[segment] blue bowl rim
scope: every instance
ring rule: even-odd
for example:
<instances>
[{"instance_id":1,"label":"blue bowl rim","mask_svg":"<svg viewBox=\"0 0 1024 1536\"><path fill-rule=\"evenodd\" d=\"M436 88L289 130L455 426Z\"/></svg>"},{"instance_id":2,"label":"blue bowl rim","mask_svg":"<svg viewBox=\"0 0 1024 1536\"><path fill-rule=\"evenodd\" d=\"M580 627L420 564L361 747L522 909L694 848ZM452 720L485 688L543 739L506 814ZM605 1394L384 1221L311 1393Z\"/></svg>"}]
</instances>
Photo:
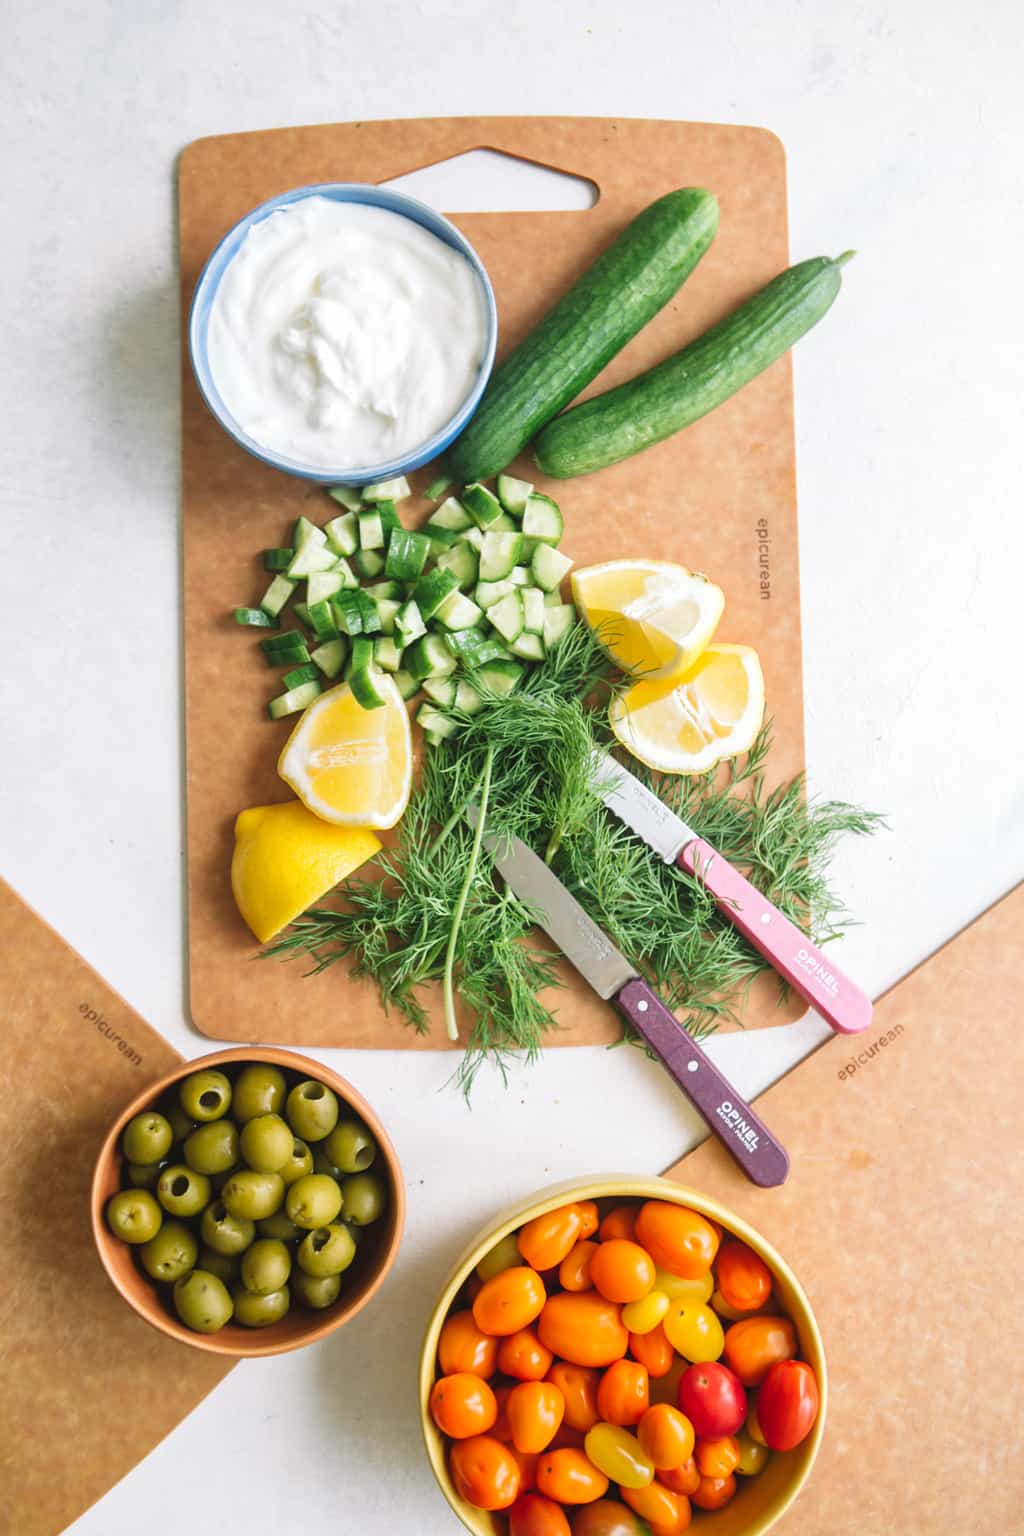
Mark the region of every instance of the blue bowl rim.
<instances>
[{"instance_id":1,"label":"blue bowl rim","mask_svg":"<svg viewBox=\"0 0 1024 1536\"><path fill-rule=\"evenodd\" d=\"M370 484L400 475L432 461L455 439L475 410L492 371L497 343L497 308L490 277L476 250L454 223L436 209L404 193L365 182L330 182L304 185L284 191L254 207L224 234L204 263L196 283L189 310L187 336L190 367L203 400L218 424L246 451L269 466L299 478L322 484ZM239 247L249 229L282 208L316 195L333 197L337 202L358 201L400 214L436 234L435 221L447 231L450 245L468 260L482 287L487 315L487 343L474 386L451 418L432 437L397 458L379 464L334 470L304 464L273 452L247 435L221 400L207 362L204 369L197 365L197 339L200 301L206 298L210 274L225 246L237 238ZM358 199L343 194L362 193ZM225 272L233 256L224 264Z\"/></svg>"}]
</instances>

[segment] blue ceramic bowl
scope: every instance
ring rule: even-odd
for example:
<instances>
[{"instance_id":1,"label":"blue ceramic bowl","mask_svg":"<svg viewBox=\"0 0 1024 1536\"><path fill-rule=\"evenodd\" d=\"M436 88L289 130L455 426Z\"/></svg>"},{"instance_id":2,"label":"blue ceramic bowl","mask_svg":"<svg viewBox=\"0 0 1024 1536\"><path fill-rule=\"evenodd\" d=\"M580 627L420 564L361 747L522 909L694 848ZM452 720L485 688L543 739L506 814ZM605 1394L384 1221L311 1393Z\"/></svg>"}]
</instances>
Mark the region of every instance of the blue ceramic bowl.
<instances>
[{"instance_id":1,"label":"blue ceramic bowl","mask_svg":"<svg viewBox=\"0 0 1024 1536\"><path fill-rule=\"evenodd\" d=\"M259 205L235 225L213 251L200 276L189 315L188 342L192 369L204 400L217 421L244 449L260 460L291 475L324 484L364 485L406 473L433 460L459 435L475 411L493 367L497 338L497 309L488 274L472 246L452 223L428 206L401 193L362 183L328 183L298 187ZM372 205L411 219L463 255L474 269L483 292L487 321L485 352L474 386L450 420L433 437L401 456L378 464L334 470L297 461L278 454L252 439L232 416L220 396L211 373L208 356L208 333L211 310L221 279L251 227L277 211L314 194L337 201Z\"/></svg>"}]
</instances>

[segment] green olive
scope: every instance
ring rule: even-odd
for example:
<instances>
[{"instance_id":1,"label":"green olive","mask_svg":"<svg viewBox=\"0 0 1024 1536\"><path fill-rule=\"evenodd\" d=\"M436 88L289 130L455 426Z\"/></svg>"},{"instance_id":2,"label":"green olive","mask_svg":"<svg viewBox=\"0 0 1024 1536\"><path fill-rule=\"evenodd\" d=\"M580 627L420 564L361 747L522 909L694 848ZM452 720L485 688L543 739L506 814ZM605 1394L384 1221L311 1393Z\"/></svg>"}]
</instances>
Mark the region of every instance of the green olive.
<instances>
[{"instance_id":1,"label":"green olive","mask_svg":"<svg viewBox=\"0 0 1024 1536\"><path fill-rule=\"evenodd\" d=\"M291 1155L286 1163L278 1170L287 1187L314 1170L314 1160L312 1151L306 1143L294 1137Z\"/></svg>"},{"instance_id":2,"label":"green olive","mask_svg":"<svg viewBox=\"0 0 1024 1536\"><path fill-rule=\"evenodd\" d=\"M282 1241L270 1238L262 1238L253 1243L243 1256L240 1269L242 1283L247 1290L259 1295L268 1295L281 1289L288 1281L292 1266L291 1253Z\"/></svg>"},{"instance_id":3,"label":"green olive","mask_svg":"<svg viewBox=\"0 0 1024 1536\"><path fill-rule=\"evenodd\" d=\"M200 1245L198 1254L197 1267L218 1277L226 1286L231 1287L238 1281L240 1268L238 1256L219 1253L205 1245Z\"/></svg>"},{"instance_id":4,"label":"green olive","mask_svg":"<svg viewBox=\"0 0 1024 1536\"><path fill-rule=\"evenodd\" d=\"M221 1190L221 1198L228 1211L233 1215L253 1221L267 1218L280 1208L284 1194L284 1183L278 1173L242 1169L232 1174Z\"/></svg>"},{"instance_id":5,"label":"green olive","mask_svg":"<svg viewBox=\"0 0 1024 1536\"><path fill-rule=\"evenodd\" d=\"M288 1096L287 1105L287 1119L295 1134L307 1142L316 1142L324 1139L334 1128L339 1116L339 1107L337 1097L325 1084L308 1078L294 1087Z\"/></svg>"},{"instance_id":6,"label":"green olive","mask_svg":"<svg viewBox=\"0 0 1024 1536\"><path fill-rule=\"evenodd\" d=\"M209 1203L212 1193L209 1179L206 1175L196 1172L183 1164L175 1164L162 1169L157 1185L157 1198L164 1209L174 1216L186 1217L198 1214Z\"/></svg>"},{"instance_id":7,"label":"green olive","mask_svg":"<svg viewBox=\"0 0 1024 1536\"><path fill-rule=\"evenodd\" d=\"M123 1166L123 1180L125 1189L132 1188L154 1190L163 1167L163 1163L142 1164L128 1163Z\"/></svg>"},{"instance_id":8,"label":"green olive","mask_svg":"<svg viewBox=\"0 0 1024 1536\"><path fill-rule=\"evenodd\" d=\"M246 1122L241 1133L240 1143L242 1156L250 1168L264 1172L278 1172L291 1160L296 1138L287 1122L275 1113L256 1117Z\"/></svg>"},{"instance_id":9,"label":"green olive","mask_svg":"<svg viewBox=\"0 0 1024 1536\"><path fill-rule=\"evenodd\" d=\"M225 1115L231 1106L232 1094L231 1083L224 1073L214 1070L201 1070L184 1079L180 1086L179 1097L182 1108L196 1121L204 1123L213 1121Z\"/></svg>"},{"instance_id":10,"label":"green olive","mask_svg":"<svg viewBox=\"0 0 1024 1536\"><path fill-rule=\"evenodd\" d=\"M194 1268L189 1274L176 1282L173 1291L174 1305L180 1319L188 1327L198 1332L211 1333L218 1331L231 1319L233 1308L232 1297L223 1281L213 1273Z\"/></svg>"},{"instance_id":11,"label":"green olive","mask_svg":"<svg viewBox=\"0 0 1024 1536\"><path fill-rule=\"evenodd\" d=\"M237 1287L233 1293L235 1321L245 1326L255 1328L267 1327L277 1322L288 1313L290 1299L288 1286L284 1286L280 1289L261 1296L242 1287Z\"/></svg>"},{"instance_id":12,"label":"green olive","mask_svg":"<svg viewBox=\"0 0 1024 1536\"><path fill-rule=\"evenodd\" d=\"M106 1215L111 1231L124 1242L134 1245L147 1243L157 1234L161 1226L163 1217L160 1206L152 1193L144 1189L133 1188L124 1190L114 1195L107 1204Z\"/></svg>"},{"instance_id":13,"label":"green olive","mask_svg":"<svg viewBox=\"0 0 1024 1536\"><path fill-rule=\"evenodd\" d=\"M230 1214L221 1200L214 1200L203 1212L200 1224L200 1234L205 1244L214 1251L229 1256L240 1254L253 1242L255 1235L254 1223L250 1220Z\"/></svg>"},{"instance_id":14,"label":"green olive","mask_svg":"<svg viewBox=\"0 0 1024 1536\"><path fill-rule=\"evenodd\" d=\"M139 1259L147 1274L155 1280L163 1282L175 1282L195 1267L198 1254L198 1244L192 1231L181 1222L168 1221L163 1223L158 1233L139 1249Z\"/></svg>"},{"instance_id":15,"label":"green olive","mask_svg":"<svg viewBox=\"0 0 1024 1536\"><path fill-rule=\"evenodd\" d=\"M239 1160L239 1132L233 1121L225 1117L215 1121L198 1126L184 1142L184 1161L195 1171L208 1175L216 1175L232 1169Z\"/></svg>"},{"instance_id":16,"label":"green olive","mask_svg":"<svg viewBox=\"0 0 1024 1536\"><path fill-rule=\"evenodd\" d=\"M185 1112L176 1096L162 1105L162 1112L172 1128L173 1145L181 1145L195 1127L195 1120Z\"/></svg>"},{"instance_id":17,"label":"green olive","mask_svg":"<svg viewBox=\"0 0 1024 1536\"><path fill-rule=\"evenodd\" d=\"M288 1216L285 1208L282 1207L270 1217L258 1221L256 1225L258 1233L263 1237L275 1238L284 1242L293 1242L305 1235L291 1220Z\"/></svg>"},{"instance_id":18,"label":"green olive","mask_svg":"<svg viewBox=\"0 0 1024 1536\"><path fill-rule=\"evenodd\" d=\"M168 1154L173 1141L172 1125L163 1115L153 1111L146 1111L135 1116L128 1123L123 1133L122 1146L124 1156L132 1163L147 1165L158 1163Z\"/></svg>"},{"instance_id":19,"label":"green olive","mask_svg":"<svg viewBox=\"0 0 1024 1536\"><path fill-rule=\"evenodd\" d=\"M343 1179L341 1185L345 1221L355 1226L367 1226L378 1219L386 1205L386 1190L383 1182L377 1175L370 1173L360 1173Z\"/></svg>"},{"instance_id":20,"label":"green olive","mask_svg":"<svg viewBox=\"0 0 1024 1536\"><path fill-rule=\"evenodd\" d=\"M317 1277L341 1274L353 1262L356 1252L356 1245L347 1227L339 1223L309 1232L298 1248L297 1257L300 1268L308 1274Z\"/></svg>"},{"instance_id":21,"label":"green olive","mask_svg":"<svg viewBox=\"0 0 1024 1536\"><path fill-rule=\"evenodd\" d=\"M288 1188L286 1195L286 1208L289 1218L299 1227L306 1230L327 1226L335 1220L342 1208L342 1192L335 1180L325 1175L311 1174L300 1179Z\"/></svg>"},{"instance_id":22,"label":"green olive","mask_svg":"<svg viewBox=\"0 0 1024 1536\"><path fill-rule=\"evenodd\" d=\"M300 1268L296 1268L292 1273L290 1284L292 1292L304 1306L314 1310L319 1310L330 1306L338 1297L341 1286L340 1274L317 1276L310 1275Z\"/></svg>"},{"instance_id":23,"label":"green olive","mask_svg":"<svg viewBox=\"0 0 1024 1536\"><path fill-rule=\"evenodd\" d=\"M235 1081L233 1102L234 1116L239 1125L259 1116L280 1112L285 1102L287 1086L284 1074L276 1067L261 1063L253 1063L243 1068Z\"/></svg>"},{"instance_id":24,"label":"green olive","mask_svg":"<svg viewBox=\"0 0 1024 1536\"><path fill-rule=\"evenodd\" d=\"M353 1174L367 1170L375 1159L377 1150L376 1143L365 1126L356 1119L341 1119L325 1141L325 1149L329 1158L342 1173Z\"/></svg>"}]
</instances>

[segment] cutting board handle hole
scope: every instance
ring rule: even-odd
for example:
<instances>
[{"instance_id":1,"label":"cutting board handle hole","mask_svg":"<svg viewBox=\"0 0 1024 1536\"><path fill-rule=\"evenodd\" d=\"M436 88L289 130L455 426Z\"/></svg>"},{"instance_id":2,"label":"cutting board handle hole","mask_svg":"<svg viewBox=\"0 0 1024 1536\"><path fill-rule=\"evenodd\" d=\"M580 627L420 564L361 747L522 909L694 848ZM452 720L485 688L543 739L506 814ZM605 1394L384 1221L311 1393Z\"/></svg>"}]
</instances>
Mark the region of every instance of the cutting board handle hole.
<instances>
[{"instance_id":1,"label":"cutting board handle hole","mask_svg":"<svg viewBox=\"0 0 1024 1536\"><path fill-rule=\"evenodd\" d=\"M495 149L480 147L385 181L382 185L411 195L443 212L456 213L559 211L587 211L595 206L601 194L597 184L589 178L550 167Z\"/></svg>"}]
</instances>

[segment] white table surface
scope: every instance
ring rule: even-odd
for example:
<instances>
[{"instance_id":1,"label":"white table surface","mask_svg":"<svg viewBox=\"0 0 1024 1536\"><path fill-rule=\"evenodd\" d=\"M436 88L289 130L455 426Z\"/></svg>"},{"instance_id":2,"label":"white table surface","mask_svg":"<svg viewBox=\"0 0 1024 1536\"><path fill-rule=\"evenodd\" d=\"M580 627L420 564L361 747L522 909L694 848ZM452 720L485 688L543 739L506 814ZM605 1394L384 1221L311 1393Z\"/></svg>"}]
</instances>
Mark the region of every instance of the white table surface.
<instances>
[{"instance_id":1,"label":"white table surface","mask_svg":"<svg viewBox=\"0 0 1024 1536\"><path fill-rule=\"evenodd\" d=\"M282 5L279 0L112 0L87 4L8 6L0 66L0 139L6 214L0 261L8 319L2 324L2 830L0 871L182 1053L204 1051L183 1007L183 865L175 155L193 137L267 126L401 115L551 113L676 117L769 125L788 147L793 259L857 246L840 303L795 355L809 766L812 789L885 810L891 830L839 854L836 885L862 924L842 945L842 962L878 993L1017 882L1024 868L1020 706L1022 329L1021 16L1012 0L972 7L894 0L714 4L420 0ZM391 1126L407 1171L411 1212L399 1266L383 1294L357 1322L317 1348L241 1368L73 1529L77 1536L125 1536L187 1527L198 1536L243 1530L448 1533L455 1529L421 1454L413 1383L418 1341L435 1288L461 1243L501 1205L557 1177L668 1165L697 1133L664 1075L633 1052L556 1051L505 1089L485 1075L469 1110L446 1084L451 1058L426 1054L319 1052L361 1086ZM782 1030L720 1041L715 1052L745 1091L762 1088L823 1036L813 1018ZM434 179L425 194L448 208L541 206L552 189L478 174Z\"/></svg>"}]
</instances>

